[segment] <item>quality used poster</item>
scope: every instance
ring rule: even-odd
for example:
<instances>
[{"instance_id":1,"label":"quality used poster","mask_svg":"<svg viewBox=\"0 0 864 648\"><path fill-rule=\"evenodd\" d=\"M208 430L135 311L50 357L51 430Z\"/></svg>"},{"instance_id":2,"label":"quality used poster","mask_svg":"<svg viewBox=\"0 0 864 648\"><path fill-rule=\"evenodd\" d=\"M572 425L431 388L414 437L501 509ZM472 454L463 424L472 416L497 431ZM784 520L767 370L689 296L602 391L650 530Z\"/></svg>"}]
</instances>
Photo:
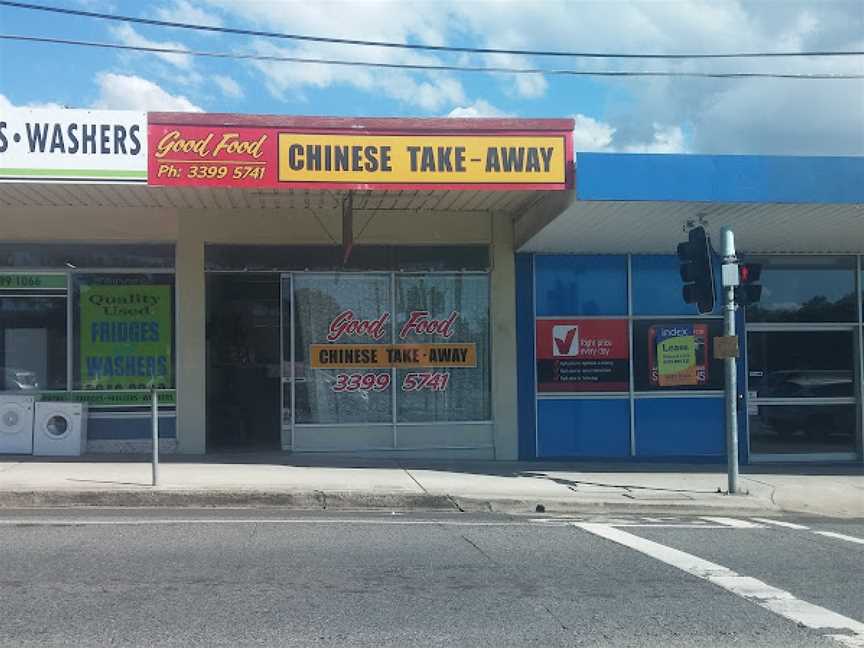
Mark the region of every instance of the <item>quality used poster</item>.
<instances>
[{"instance_id":1,"label":"quality used poster","mask_svg":"<svg viewBox=\"0 0 864 648\"><path fill-rule=\"evenodd\" d=\"M171 342L172 338L171 289L166 285L82 285L80 295L80 360L81 384L84 389L141 389L153 387L170 388L172 381Z\"/></svg>"},{"instance_id":2,"label":"quality used poster","mask_svg":"<svg viewBox=\"0 0 864 648\"><path fill-rule=\"evenodd\" d=\"M626 320L606 319L573 319L537 320L536 328L537 391L543 393L595 392L608 391L627 391L629 384L629 347Z\"/></svg>"}]
</instances>

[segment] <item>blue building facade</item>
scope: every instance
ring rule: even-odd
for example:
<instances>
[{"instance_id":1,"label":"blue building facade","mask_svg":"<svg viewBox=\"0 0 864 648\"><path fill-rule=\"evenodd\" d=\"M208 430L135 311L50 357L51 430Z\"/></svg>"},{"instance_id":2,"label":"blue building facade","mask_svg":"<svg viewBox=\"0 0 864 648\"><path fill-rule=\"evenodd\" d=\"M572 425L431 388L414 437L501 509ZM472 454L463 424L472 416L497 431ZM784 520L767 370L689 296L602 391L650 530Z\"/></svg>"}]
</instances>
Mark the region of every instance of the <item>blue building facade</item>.
<instances>
[{"instance_id":1,"label":"blue building facade","mask_svg":"<svg viewBox=\"0 0 864 648\"><path fill-rule=\"evenodd\" d=\"M575 200L556 218L524 236L516 261L520 452L522 459L561 459L712 462L725 460L722 360L713 358L713 339L722 334L719 259L715 259L718 303L713 313L700 315L682 299L676 247L688 226L702 222L717 239L720 226L730 225L736 233L740 258L763 265L761 302L736 313L741 353L738 364L740 461L861 461L862 401L862 253L864 249L864 159L720 156L578 154Z\"/></svg>"}]
</instances>

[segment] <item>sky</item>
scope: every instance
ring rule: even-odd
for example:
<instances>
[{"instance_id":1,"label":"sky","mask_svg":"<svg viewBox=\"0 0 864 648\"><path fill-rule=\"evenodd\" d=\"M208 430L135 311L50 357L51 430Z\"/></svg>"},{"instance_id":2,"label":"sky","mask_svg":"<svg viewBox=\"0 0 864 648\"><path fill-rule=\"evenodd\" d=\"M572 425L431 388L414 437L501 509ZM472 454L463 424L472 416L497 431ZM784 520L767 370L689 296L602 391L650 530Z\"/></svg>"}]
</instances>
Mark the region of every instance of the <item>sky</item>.
<instances>
[{"instance_id":1,"label":"sky","mask_svg":"<svg viewBox=\"0 0 864 648\"><path fill-rule=\"evenodd\" d=\"M11 106L62 106L80 108L351 116L574 117L574 144L577 151L735 154L864 155L864 80L704 79L660 78L643 79L388 70L311 64L231 60L0 41L0 112ZM841 50L864 50L864 4L861 0L759 1L692 0L682 1L449 0L357 1L300 0L44 0L43 4L170 21L312 35L430 45L607 52L680 53ZM794 58L705 61L621 61L450 53L336 45L191 31L0 7L0 32L181 49L388 62L615 70L731 71L864 74L864 57Z\"/></svg>"}]
</instances>

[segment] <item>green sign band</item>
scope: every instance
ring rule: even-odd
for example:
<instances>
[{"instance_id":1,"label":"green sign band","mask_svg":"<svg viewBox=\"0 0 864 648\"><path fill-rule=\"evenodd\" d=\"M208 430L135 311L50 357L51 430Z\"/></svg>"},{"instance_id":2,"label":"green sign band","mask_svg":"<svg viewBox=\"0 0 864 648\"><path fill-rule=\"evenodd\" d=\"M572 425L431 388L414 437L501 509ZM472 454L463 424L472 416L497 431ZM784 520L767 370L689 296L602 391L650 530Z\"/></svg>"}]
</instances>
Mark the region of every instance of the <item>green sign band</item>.
<instances>
[{"instance_id":1,"label":"green sign band","mask_svg":"<svg viewBox=\"0 0 864 648\"><path fill-rule=\"evenodd\" d=\"M66 274L17 273L12 273L2 272L0 275L0 290L9 289L50 290L63 289L67 288Z\"/></svg>"},{"instance_id":2,"label":"green sign band","mask_svg":"<svg viewBox=\"0 0 864 648\"><path fill-rule=\"evenodd\" d=\"M152 404L152 396L151 392L101 391L78 391L41 392L38 396L39 400L46 401L79 402L85 402L94 407L115 407L146 406ZM159 406L176 406L176 390L158 390Z\"/></svg>"}]
</instances>

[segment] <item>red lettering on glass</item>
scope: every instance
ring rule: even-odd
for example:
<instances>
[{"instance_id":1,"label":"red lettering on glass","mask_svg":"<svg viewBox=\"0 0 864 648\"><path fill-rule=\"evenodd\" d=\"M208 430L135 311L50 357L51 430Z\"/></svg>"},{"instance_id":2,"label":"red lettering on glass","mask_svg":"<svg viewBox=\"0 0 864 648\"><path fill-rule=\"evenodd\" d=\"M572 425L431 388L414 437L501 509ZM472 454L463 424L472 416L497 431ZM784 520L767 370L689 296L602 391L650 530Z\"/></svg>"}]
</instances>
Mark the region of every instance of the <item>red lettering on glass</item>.
<instances>
[{"instance_id":1,"label":"red lettering on glass","mask_svg":"<svg viewBox=\"0 0 864 648\"><path fill-rule=\"evenodd\" d=\"M405 339L412 333L423 335L433 335L445 338L450 338L454 332L453 327L456 321L459 317L459 312L454 310L446 319L440 320L430 318L430 311L411 311L408 319L402 327L399 334L400 339Z\"/></svg>"},{"instance_id":2,"label":"red lettering on glass","mask_svg":"<svg viewBox=\"0 0 864 648\"><path fill-rule=\"evenodd\" d=\"M391 313L385 311L377 319L357 319L352 309L347 309L339 314L331 321L326 339L330 342L334 342L345 336L366 336L377 340L385 336L387 324Z\"/></svg>"}]
</instances>

